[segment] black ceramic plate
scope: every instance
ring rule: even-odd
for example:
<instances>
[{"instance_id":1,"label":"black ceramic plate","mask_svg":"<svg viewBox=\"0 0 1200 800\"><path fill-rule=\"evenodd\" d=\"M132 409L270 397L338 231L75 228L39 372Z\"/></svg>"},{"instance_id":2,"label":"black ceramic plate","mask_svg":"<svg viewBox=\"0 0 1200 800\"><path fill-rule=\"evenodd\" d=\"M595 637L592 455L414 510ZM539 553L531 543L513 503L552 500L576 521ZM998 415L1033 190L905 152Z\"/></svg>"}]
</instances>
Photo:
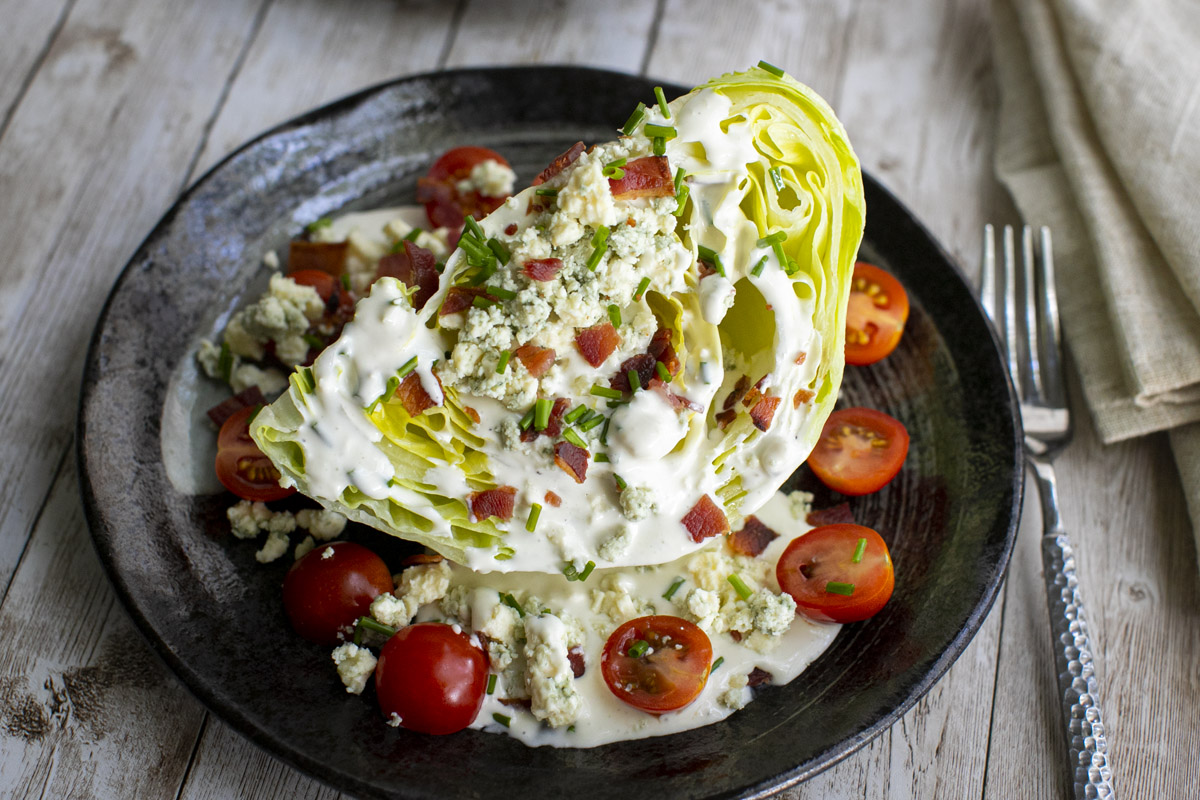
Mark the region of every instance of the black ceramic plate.
<instances>
[{"instance_id":1,"label":"black ceramic plate","mask_svg":"<svg viewBox=\"0 0 1200 800\"><path fill-rule=\"evenodd\" d=\"M203 703L243 734L293 765L352 794L387 797L501 796L520 786L523 796L573 797L751 796L801 781L836 762L888 727L936 681L968 644L995 597L1013 543L1020 498L1019 422L995 341L969 288L941 249L894 197L868 177L865 256L894 271L913 299L908 330L897 352L873 368L847 368L842 403L876 406L903 420L911 434L912 449L898 478L876 495L852 501L858 519L879 529L891 545L896 569L896 594L884 611L866 623L846 627L821 658L789 686L763 688L754 702L722 723L676 735L579 750L526 747L511 738L471 731L431 738L384 726L369 691L361 699L344 693L325 650L293 636L282 615L279 588L289 558L264 567L253 561L254 545L230 539L223 513L230 496L194 495L181 478L180 461L203 460L215 437L194 415L206 388L194 375L197 339L218 332L232 307L264 286L263 252L284 247L306 222L336 211L411 202L416 179L439 153L456 144L487 145L505 154L524 181L573 142L609 140L637 101L653 98L650 81L588 69L546 67L460 71L408 78L365 91L284 125L243 148L196 183L166 215L124 270L101 315L87 361L78 425L78 463L86 513L99 554L133 619L161 656ZM811 483L803 469L793 481Z\"/></svg>"}]
</instances>

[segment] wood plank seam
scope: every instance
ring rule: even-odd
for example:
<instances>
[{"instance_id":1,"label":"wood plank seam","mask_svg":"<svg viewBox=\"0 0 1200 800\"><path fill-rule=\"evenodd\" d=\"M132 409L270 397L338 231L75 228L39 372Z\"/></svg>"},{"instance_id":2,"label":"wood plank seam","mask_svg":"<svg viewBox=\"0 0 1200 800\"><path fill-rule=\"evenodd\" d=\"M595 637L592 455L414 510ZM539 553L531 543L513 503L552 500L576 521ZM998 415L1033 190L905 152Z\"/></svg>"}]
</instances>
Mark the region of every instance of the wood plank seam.
<instances>
[{"instance_id":1,"label":"wood plank seam","mask_svg":"<svg viewBox=\"0 0 1200 800\"><path fill-rule=\"evenodd\" d=\"M998 611L994 609L988 614L1000 613L999 628L996 643L996 652L994 662L993 686L991 696L984 752L984 761L982 769L982 777L980 785L980 800L986 800L988 765L992 749L992 739L995 732L997 698L1000 681L1000 652L1003 647L1006 615L1008 609L1007 596L1011 586L1011 582L1007 580L1007 569L1003 589L996 601L1000 607Z\"/></svg>"},{"instance_id":2,"label":"wood plank seam","mask_svg":"<svg viewBox=\"0 0 1200 800\"><path fill-rule=\"evenodd\" d=\"M644 77L647 76L649 64L657 44L658 36L665 10L665 4L666 0L657 0L656 6L646 44L646 48L639 66L638 74Z\"/></svg>"},{"instance_id":3,"label":"wood plank seam","mask_svg":"<svg viewBox=\"0 0 1200 800\"><path fill-rule=\"evenodd\" d=\"M183 771L174 800L180 800L186 790L198 757L199 752L212 716L211 712L205 709L186 765Z\"/></svg>"},{"instance_id":4,"label":"wood plank seam","mask_svg":"<svg viewBox=\"0 0 1200 800\"><path fill-rule=\"evenodd\" d=\"M9 107L6 111L3 119L0 123L0 142L2 142L17 109L21 104L27 92L64 27L78 0L67 0L39 53L32 63Z\"/></svg>"},{"instance_id":5,"label":"wood plank seam","mask_svg":"<svg viewBox=\"0 0 1200 800\"><path fill-rule=\"evenodd\" d=\"M0 593L0 608L3 608L14 579L26 557L35 530L47 508L52 494L53 487L61 474L68 455L73 449L74 437L64 449L52 473L55 477L50 482L26 533L22 550L11 572L5 581L3 593Z\"/></svg>"},{"instance_id":6,"label":"wood plank seam","mask_svg":"<svg viewBox=\"0 0 1200 800\"><path fill-rule=\"evenodd\" d=\"M435 71L441 71L445 68L457 38L466 9L468 0L458 0L450 21L449 29L442 47L436 61Z\"/></svg>"}]
</instances>

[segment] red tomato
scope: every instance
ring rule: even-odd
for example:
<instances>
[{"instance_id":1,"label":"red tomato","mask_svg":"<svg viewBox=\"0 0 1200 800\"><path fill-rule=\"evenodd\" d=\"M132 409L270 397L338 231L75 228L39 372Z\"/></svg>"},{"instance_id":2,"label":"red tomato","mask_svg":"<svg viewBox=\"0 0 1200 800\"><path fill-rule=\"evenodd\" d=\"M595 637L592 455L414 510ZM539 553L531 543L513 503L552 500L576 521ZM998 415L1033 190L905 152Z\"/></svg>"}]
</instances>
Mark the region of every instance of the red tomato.
<instances>
[{"instance_id":1,"label":"red tomato","mask_svg":"<svg viewBox=\"0 0 1200 800\"><path fill-rule=\"evenodd\" d=\"M827 486L846 495L863 495L877 491L894 478L905 460L909 444L909 436L903 424L885 413L867 408L853 407L835 411L827 420L817 443L807 461L814 474Z\"/></svg>"},{"instance_id":2,"label":"red tomato","mask_svg":"<svg viewBox=\"0 0 1200 800\"><path fill-rule=\"evenodd\" d=\"M376 690L380 706L385 716L398 715L401 726L419 732L433 734L450 734L463 729L474 721L483 702L488 674L488 659L481 649L473 645L466 635L443 623L419 623L403 628L390 638L381 650L375 672Z\"/></svg>"},{"instance_id":3,"label":"red tomato","mask_svg":"<svg viewBox=\"0 0 1200 800\"><path fill-rule=\"evenodd\" d=\"M648 616L629 621L618 627L608 639L601 657L601 671L607 685L616 697L634 708L656 715L686 707L697 697L705 686L711 668L712 652L711 642L703 630L691 622L672 616Z\"/></svg>"},{"instance_id":4,"label":"red tomato","mask_svg":"<svg viewBox=\"0 0 1200 800\"><path fill-rule=\"evenodd\" d=\"M417 200L425 205L428 218L433 227L457 228L462 226L464 217L469 213L478 220L503 204L505 197L485 197L474 191L466 193L458 192L457 182L468 178L473 167L480 162L492 160L508 166L507 159L486 147L465 146L452 149L443 154L432 166L426 176L418 182Z\"/></svg>"},{"instance_id":5,"label":"red tomato","mask_svg":"<svg viewBox=\"0 0 1200 800\"><path fill-rule=\"evenodd\" d=\"M295 631L304 638L322 645L336 645L340 643L339 633L347 634L358 618L366 614L374 597L393 590L391 573L381 558L367 548L352 542L341 541L317 547L295 562L286 575L283 586L283 600L286 613Z\"/></svg>"},{"instance_id":6,"label":"red tomato","mask_svg":"<svg viewBox=\"0 0 1200 800\"><path fill-rule=\"evenodd\" d=\"M860 261L855 265L847 315L845 357L847 364L866 365L876 362L891 353L900 341L909 311L909 303L906 291L892 275L869 263Z\"/></svg>"},{"instance_id":7,"label":"red tomato","mask_svg":"<svg viewBox=\"0 0 1200 800\"><path fill-rule=\"evenodd\" d=\"M267 502L287 497L296 491L295 487L286 488L279 486L280 472L249 436L249 421L258 406L247 406L236 411L222 424L218 436L218 451L215 463L217 477L228 490L246 500Z\"/></svg>"},{"instance_id":8,"label":"red tomato","mask_svg":"<svg viewBox=\"0 0 1200 800\"><path fill-rule=\"evenodd\" d=\"M798 612L815 621L845 623L867 619L882 609L891 596L894 585L893 566L887 546L875 530L854 524L834 524L813 529L790 543L777 563L776 574L780 587L796 601ZM861 545L862 551L859 562L853 560Z\"/></svg>"}]
</instances>

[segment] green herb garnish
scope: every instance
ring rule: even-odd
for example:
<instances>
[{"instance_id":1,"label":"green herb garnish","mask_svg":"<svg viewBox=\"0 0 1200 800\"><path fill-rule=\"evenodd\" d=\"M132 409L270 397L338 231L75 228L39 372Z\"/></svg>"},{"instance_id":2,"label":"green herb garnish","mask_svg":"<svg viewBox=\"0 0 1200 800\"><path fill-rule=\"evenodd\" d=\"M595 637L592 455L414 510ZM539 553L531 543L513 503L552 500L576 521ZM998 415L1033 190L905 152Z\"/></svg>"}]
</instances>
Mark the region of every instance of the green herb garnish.
<instances>
[{"instance_id":1,"label":"green herb garnish","mask_svg":"<svg viewBox=\"0 0 1200 800\"><path fill-rule=\"evenodd\" d=\"M624 125L620 130L624 135L628 136L632 134L644 117L647 109L644 103L639 102Z\"/></svg>"},{"instance_id":2,"label":"green herb garnish","mask_svg":"<svg viewBox=\"0 0 1200 800\"><path fill-rule=\"evenodd\" d=\"M647 123L642 130L646 136L653 138L661 138L665 140L674 139L677 135L677 130L673 127Z\"/></svg>"},{"instance_id":3,"label":"green herb garnish","mask_svg":"<svg viewBox=\"0 0 1200 800\"><path fill-rule=\"evenodd\" d=\"M542 505L533 502L525 527L528 532L534 532L536 528L542 509Z\"/></svg>"},{"instance_id":4,"label":"green herb garnish","mask_svg":"<svg viewBox=\"0 0 1200 800\"><path fill-rule=\"evenodd\" d=\"M537 430L543 430L547 427L552 407L552 401L548 398L537 398L534 409L534 428Z\"/></svg>"},{"instance_id":5,"label":"green herb garnish","mask_svg":"<svg viewBox=\"0 0 1200 800\"><path fill-rule=\"evenodd\" d=\"M710 669L710 675L723 664L724 660L723 656L715 660L712 665Z\"/></svg>"},{"instance_id":6,"label":"green herb garnish","mask_svg":"<svg viewBox=\"0 0 1200 800\"><path fill-rule=\"evenodd\" d=\"M751 270L751 275L755 277L760 277L767 261L768 257L764 254Z\"/></svg>"},{"instance_id":7,"label":"green herb garnish","mask_svg":"<svg viewBox=\"0 0 1200 800\"><path fill-rule=\"evenodd\" d=\"M421 228L413 228L410 232L403 237L403 240L415 243L419 237L422 232Z\"/></svg>"},{"instance_id":8,"label":"green herb garnish","mask_svg":"<svg viewBox=\"0 0 1200 800\"><path fill-rule=\"evenodd\" d=\"M502 603L516 610L519 616L523 618L525 615L525 611L511 594L507 593L500 593L500 599Z\"/></svg>"},{"instance_id":9,"label":"green herb garnish","mask_svg":"<svg viewBox=\"0 0 1200 800\"><path fill-rule=\"evenodd\" d=\"M838 582L831 581L826 583L825 590L828 593L846 596L850 596L854 593L855 585L852 583Z\"/></svg>"},{"instance_id":10,"label":"green herb garnish","mask_svg":"<svg viewBox=\"0 0 1200 800\"><path fill-rule=\"evenodd\" d=\"M635 393L642 388L638 371L635 369L631 369L626 372L627 378L631 392Z\"/></svg>"},{"instance_id":11,"label":"green herb garnish","mask_svg":"<svg viewBox=\"0 0 1200 800\"><path fill-rule=\"evenodd\" d=\"M648 276L641 279L633 297L634 301L640 301L644 293L651 283L651 279Z\"/></svg>"},{"instance_id":12,"label":"green herb garnish","mask_svg":"<svg viewBox=\"0 0 1200 800\"><path fill-rule=\"evenodd\" d=\"M305 230L309 233L314 233L322 229L332 227L332 220L327 217L322 217L306 225Z\"/></svg>"},{"instance_id":13,"label":"green herb garnish","mask_svg":"<svg viewBox=\"0 0 1200 800\"><path fill-rule=\"evenodd\" d=\"M606 422L606 418L601 413L594 413L596 414L585 421L580 422L578 427L583 431L586 432L591 430L603 422Z\"/></svg>"},{"instance_id":14,"label":"green herb garnish","mask_svg":"<svg viewBox=\"0 0 1200 800\"><path fill-rule=\"evenodd\" d=\"M523 431L527 431L533 423L535 414L535 409L531 407L527 413L522 417L518 424L519 428Z\"/></svg>"},{"instance_id":15,"label":"green herb garnish","mask_svg":"<svg viewBox=\"0 0 1200 800\"><path fill-rule=\"evenodd\" d=\"M646 654L650 649L650 645L646 640L638 639L628 648L626 655L632 658L640 658Z\"/></svg>"},{"instance_id":16,"label":"green herb garnish","mask_svg":"<svg viewBox=\"0 0 1200 800\"><path fill-rule=\"evenodd\" d=\"M861 563L863 557L865 553L867 542L866 538L859 538L853 555L851 561L856 564Z\"/></svg>"},{"instance_id":17,"label":"green herb garnish","mask_svg":"<svg viewBox=\"0 0 1200 800\"><path fill-rule=\"evenodd\" d=\"M658 376L664 383L669 383L672 381L672 377L666 366L660 361L656 361L655 365L655 369Z\"/></svg>"},{"instance_id":18,"label":"green herb garnish","mask_svg":"<svg viewBox=\"0 0 1200 800\"><path fill-rule=\"evenodd\" d=\"M497 712L492 715L494 720L498 723L502 725L507 728L510 727L511 719L509 716Z\"/></svg>"},{"instance_id":19,"label":"green herb garnish","mask_svg":"<svg viewBox=\"0 0 1200 800\"><path fill-rule=\"evenodd\" d=\"M486 690L486 695L493 695L496 687L497 679L497 675L494 673L489 674L488 679Z\"/></svg>"},{"instance_id":20,"label":"green herb garnish","mask_svg":"<svg viewBox=\"0 0 1200 800\"><path fill-rule=\"evenodd\" d=\"M621 399L624 395L619 391L611 388L598 385L593 385L590 390L590 395L611 399Z\"/></svg>"},{"instance_id":21,"label":"green herb garnish","mask_svg":"<svg viewBox=\"0 0 1200 800\"><path fill-rule=\"evenodd\" d=\"M488 285L483 288L487 294L499 298L506 300L512 300L516 298L517 292L500 287L498 286Z\"/></svg>"},{"instance_id":22,"label":"green herb garnish","mask_svg":"<svg viewBox=\"0 0 1200 800\"><path fill-rule=\"evenodd\" d=\"M572 428L566 428L563 432L563 438L572 444L582 449L586 449L588 445Z\"/></svg>"},{"instance_id":23,"label":"green herb garnish","mask_svg":"<svg viewBox=\"0 0 1200 800\"><path fill-rule=\"evenodd\" d=\"M685 579L681 577L677 577L671 584L667 590L662 596L665 600L670 600L683 585L685 583Z\"/></svg>"},{"instance_id":24,"label":"green herb garnish","mask_svg":"<svg viewBox=\"0 0 1200 800\"><path fill-rule=\"evenodd\" d=\"M778 167L773 167L768 170L768 174L774 186L777 193L783 192L785 185Z\"/></svg>"},{"instance_id":25,"label":"green herb garnish","mask_svg":"<svg viewBox=\"0 0 1200 800\"><path fill-rule=\"evenodd\" d=\"M758 67L778 77L783 77L785 72L781 69L765 61L761 60L758 63Z\"/></svg>"},{"instance_id":26,"label":"green herb garnish","mask_svg":"<svg viewBox=\"0 0 1200 800\"><path fill-rule=\"evenodd\" d=\"M564 416L564 421L569 424L573 423L581 417L588 413L588 408L583 405L578 405L570 411Z\"/></svg>"},{"instance_id":27,"label":"green herb garnish","mask_svg":"<svg viewBox=\"0 0 1200 800\"><path fill-rule=\"evenodd\" d=\"M228 383L231 381L234 358L230 348L227 343L223 342L220 348L217 367L219 374L224 382Z\"/></svg>"},{"instance_id":28,"label":"green herb garnish","mask_svg":"<svg viewBox=\"0 0 1200 800\"><path fill-rule=\"evenodd\" d=\"M737 573L733 573L728 576L727 580L734 588L736 592L742 600L748 600L753 593Z\"/></svg>"},{"instance_id":29,"label":"green herb garnish","mask_svg":"<svg viewBox=\"0 0 1200 800\"><path fill-rule=\"evenodd\" d=\"M670 119L670 111L661 85L654 88L654 93L661 112L666 119Z\"/></svg>"},{"instance_id":30,"label":"green herb garnish","mask_svg":"<svg viewBox=\"0 0 1200 800\"><path fill-rule=\"evenodd\" d=\"M507 265L511 257L511 253L506 245L495 237L488 239L486 243L488 248L492 251L501 264Z\"/></svg>"},{"instance_id":31,"label":"green herb garnish","mask_svg":"<svg viewBox=\"0 0 1200 800\"><path fill-rule=\"evenodd\" d=\"M508 349L501 352L496 369L496 374L504 374L512 354Z\"/></svg>"}]
</instances>

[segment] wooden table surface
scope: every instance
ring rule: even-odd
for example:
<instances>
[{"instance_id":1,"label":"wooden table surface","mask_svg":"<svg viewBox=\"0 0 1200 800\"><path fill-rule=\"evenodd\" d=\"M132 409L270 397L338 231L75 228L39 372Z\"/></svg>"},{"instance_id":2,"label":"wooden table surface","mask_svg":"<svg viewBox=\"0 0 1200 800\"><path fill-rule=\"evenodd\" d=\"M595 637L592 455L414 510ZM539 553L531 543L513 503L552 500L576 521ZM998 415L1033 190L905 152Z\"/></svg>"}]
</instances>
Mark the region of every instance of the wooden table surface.
<instances>
[{"instance_id":1,"label":"wooden table surface","mask_svg":"<svg viewBox=\"0 0 1200 800\"><path fill-rule=\"evenodd\" d=\"M829 99L848 129L865 167L903 199L974 276L982 223L1016 220L990 169L997 101L990 58L989 8L985 0L834 0L745 3L677 0L397 2L378 0L0 0L6 34L0 58L0 443L0 794L6 797L331 798L338 794L258 750L204 709L150 652L115 599L83 523L72 454L75 407L85 349L103 299L131 252L185 186L246 138L314 105L395 76L467 64L584 63L688 84L765 59L785 67ZM1108 447L1099 445L1076 391L1077 437L1058 463L1066 523L1077 538L1118 790L1122 798L1194 797L1200 782L1200 595L1194 546L1176 469L1163 435ZM790 798L1052 798L1068 792L1041 580L1036 506L1029 504L1005 589L979 633L955 666L901 721L850 758L784 795Z\"/></svg>"}]
</instances>

